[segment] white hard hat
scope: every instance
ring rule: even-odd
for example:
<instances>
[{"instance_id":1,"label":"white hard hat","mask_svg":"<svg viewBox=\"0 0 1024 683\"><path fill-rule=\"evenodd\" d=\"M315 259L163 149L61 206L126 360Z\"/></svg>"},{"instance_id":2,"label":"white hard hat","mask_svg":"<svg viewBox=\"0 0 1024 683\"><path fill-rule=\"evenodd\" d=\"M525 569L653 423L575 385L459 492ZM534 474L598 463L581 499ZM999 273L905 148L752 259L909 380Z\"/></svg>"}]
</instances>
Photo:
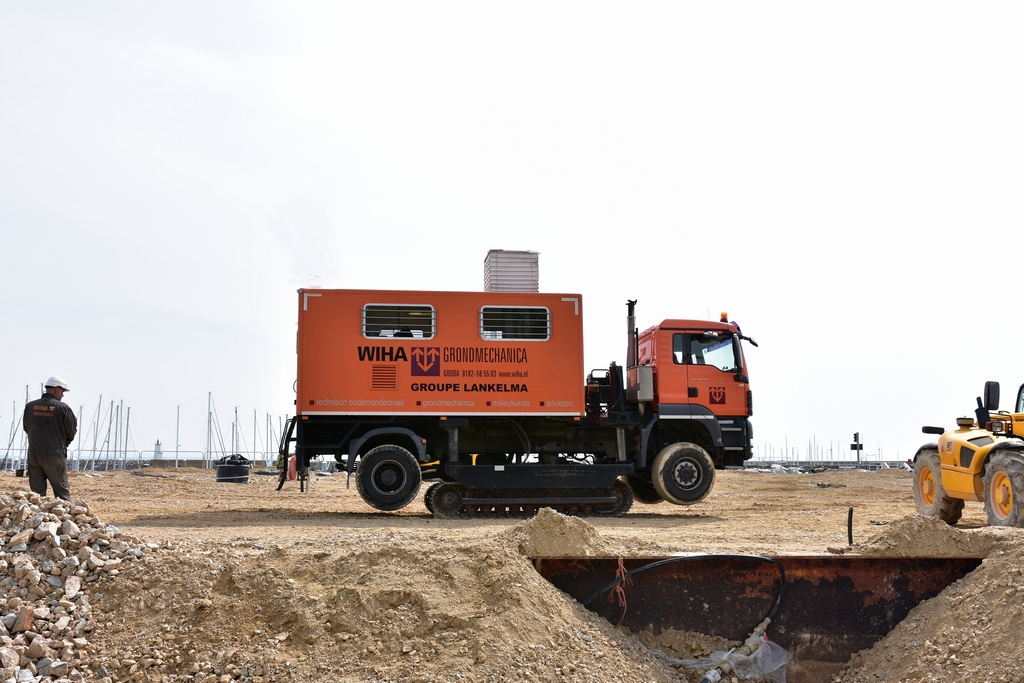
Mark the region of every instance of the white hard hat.
<instances>
[{"instance_id":1,"label":"white hard hat","mask_svg":"<svg viewBox=\"0 0 1024 683\"><path fill-rule=\"evenodd\" d=\"M63 388L66 392L70 390L66 382L61 378L56 376L52 376L46 381L44 386L50 388L48 387Z\"/></svg>"}]
</instances>

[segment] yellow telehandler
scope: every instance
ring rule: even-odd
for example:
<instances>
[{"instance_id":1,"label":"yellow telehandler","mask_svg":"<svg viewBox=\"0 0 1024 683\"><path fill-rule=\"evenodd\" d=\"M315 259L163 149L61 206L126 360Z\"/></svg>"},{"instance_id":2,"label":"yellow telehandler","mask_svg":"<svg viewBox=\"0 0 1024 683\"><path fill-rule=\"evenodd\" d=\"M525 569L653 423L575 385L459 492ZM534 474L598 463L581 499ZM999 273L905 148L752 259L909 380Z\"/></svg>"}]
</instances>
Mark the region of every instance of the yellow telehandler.
<instances>
[{"instance_id":1,"label":"yellow telehandler","mask_svg":"<svg viewBox=\"0 0 1024 683\"><path fill-rule=\"evenodd\" d=\"M978 396L975 417L956 418L957 430L947 431L941 427L923 426L923 433L939 435L938 442L926 444L919 448L914 458L914 500L921 515L936 516L952 526L960 519L965 501L983 501L989 526L1024 527L1024 384L1019 388L1014 412L999 411L999 382L985 382L984 399Z\"/></svg>"}]
</instances>

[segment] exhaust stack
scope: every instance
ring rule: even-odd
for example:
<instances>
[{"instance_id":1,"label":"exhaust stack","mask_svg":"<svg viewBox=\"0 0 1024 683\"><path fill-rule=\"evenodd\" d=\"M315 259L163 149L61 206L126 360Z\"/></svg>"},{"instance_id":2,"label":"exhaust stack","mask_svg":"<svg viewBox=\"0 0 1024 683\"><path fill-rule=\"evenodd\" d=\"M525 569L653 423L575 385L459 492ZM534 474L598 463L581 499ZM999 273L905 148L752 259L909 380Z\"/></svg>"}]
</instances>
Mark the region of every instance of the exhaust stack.
<instances>
[{"instance_id":1,"label":"exhaust stack","mask_svg":"<svg viewBox=\"0 0 1024 683\"><path fill-rule=\"evenodd\" d=\"M636 300L627 300L628 313L627 314L627 330L628 338L626 360L626 366L627 370L637 366L638 351L637 346L637 331L635 325L635 308Z\"/></svg>"}]
</instances>

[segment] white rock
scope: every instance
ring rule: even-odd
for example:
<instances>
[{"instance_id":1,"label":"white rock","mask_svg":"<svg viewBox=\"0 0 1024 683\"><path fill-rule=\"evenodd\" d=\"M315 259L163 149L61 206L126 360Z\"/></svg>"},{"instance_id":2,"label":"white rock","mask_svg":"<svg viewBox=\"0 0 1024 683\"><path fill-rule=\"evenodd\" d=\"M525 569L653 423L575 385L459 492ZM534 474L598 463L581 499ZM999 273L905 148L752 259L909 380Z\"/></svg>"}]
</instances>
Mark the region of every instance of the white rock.
<instances>
[{"instance_id":1,"label":"white rock","mask_svg":"<svg viewBox=\"0 0 1024 683\"><path fill-rule=\"evenodd\" d=\"M81 588L81 579L76 576L71 576L65 581L64 588L65 596L69 599L73 599L79 592Z\"/></svg>"}]
</instances>

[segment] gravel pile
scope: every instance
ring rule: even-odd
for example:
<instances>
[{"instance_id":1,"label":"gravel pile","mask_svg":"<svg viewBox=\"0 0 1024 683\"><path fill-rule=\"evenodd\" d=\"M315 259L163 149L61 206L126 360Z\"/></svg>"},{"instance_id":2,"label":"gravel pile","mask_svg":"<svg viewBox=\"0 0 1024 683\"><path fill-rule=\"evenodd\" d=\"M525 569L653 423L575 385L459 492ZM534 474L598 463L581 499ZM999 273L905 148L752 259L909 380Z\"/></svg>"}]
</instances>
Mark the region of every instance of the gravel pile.
<instances>
[{"instance_id":1,"label":"gravel pile","mask_svg":"<svg viewBox=\"0 0 1024 683\"><path fill-rule=\"evenodd\" d=\"M144 552L137 540L100 521L82 499L72 503L20 491L0 494L0 517L3 535L0 539L0 602L0 680L4 683L28 683L34 681L79 681L96 678L89 668L93 651L87 636L98 626L93 617L87 585L119 574L125 564L143 558Z\"/></svg>"}]
</instances>

